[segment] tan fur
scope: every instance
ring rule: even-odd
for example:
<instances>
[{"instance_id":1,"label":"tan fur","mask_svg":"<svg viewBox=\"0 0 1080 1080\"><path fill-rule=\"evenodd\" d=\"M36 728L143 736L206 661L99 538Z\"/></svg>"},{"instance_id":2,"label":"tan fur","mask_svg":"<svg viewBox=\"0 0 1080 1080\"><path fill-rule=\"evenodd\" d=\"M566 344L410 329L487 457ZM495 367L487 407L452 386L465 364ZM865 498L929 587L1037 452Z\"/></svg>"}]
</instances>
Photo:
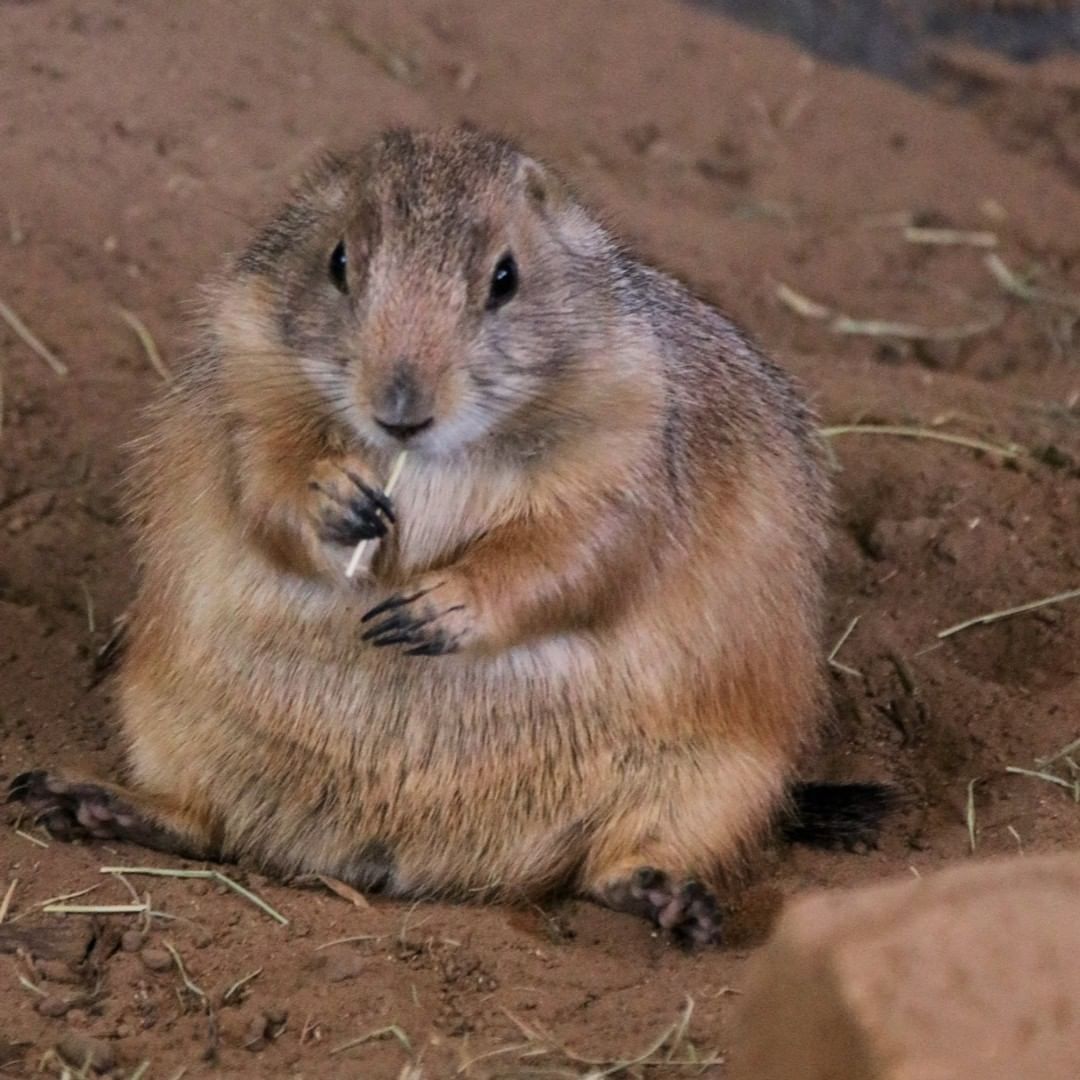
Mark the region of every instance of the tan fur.
<instances>
[{"instance_id":1,"label":"tan fur","mask_svg":"<svg viewBox=\"0 0 1080 1080\"><path fill-rule=\"evenodd\" d=\"M203 356L159 408L139 451L135 485L141 580L122 679L122 713L137 804L199 852L251 857L282 872L321 872L400 894L511 897L565 885L598 898L642 864L678 877L715 881L768 824L822 712L819 606L826 495L807 416L788 384L721 316L621 251L550 172L505 143L459 133L389 136L352 157L325 164L210 292ZM437 420L408 461L393 496L398 526L380 545L371 581L347 582L348 547L321 542L316 526L350 471L377 485L398 451L371 423L372 402L406 360ZM438 586L423 601L461 648L453 655L417 658L361 641L361 615L389 593ZM514 250L521 270L521 295L494 313L481 310L491 265L505 247ZM338 236L348 236L355 295L340 297L321 271Z\"/></svg>"}]
</instances>

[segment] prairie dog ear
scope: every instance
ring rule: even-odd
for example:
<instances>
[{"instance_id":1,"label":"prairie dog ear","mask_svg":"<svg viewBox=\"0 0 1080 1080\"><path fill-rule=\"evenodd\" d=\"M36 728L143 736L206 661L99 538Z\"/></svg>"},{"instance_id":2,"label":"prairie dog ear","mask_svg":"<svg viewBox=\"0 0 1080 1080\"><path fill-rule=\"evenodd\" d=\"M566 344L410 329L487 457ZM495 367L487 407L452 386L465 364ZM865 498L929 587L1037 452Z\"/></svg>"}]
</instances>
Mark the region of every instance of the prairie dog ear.
<instances>
[{"instance_id":1,"label":"prairie dog ear","mask_svg":"<svg viewBox=\"0 0 1080 1080\"><path fill-rule=\"evenodd\" d=\"M528 199L537 209L542 210L557 207L565 201L567 194L566 190L560 179L545 166L533 158L522 154L518 163L518 179L522 186Z\"/></svg>"}]
</instances>

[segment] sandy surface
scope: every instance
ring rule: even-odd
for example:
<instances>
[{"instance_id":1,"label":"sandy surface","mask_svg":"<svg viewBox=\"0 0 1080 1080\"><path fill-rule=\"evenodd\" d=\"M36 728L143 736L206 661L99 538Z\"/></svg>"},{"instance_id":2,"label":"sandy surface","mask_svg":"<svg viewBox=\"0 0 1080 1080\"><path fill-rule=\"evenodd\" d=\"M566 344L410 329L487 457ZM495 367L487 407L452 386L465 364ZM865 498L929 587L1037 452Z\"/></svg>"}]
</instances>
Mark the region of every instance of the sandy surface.
<instances>
[{"instance_id":1,"label":"sandy surface","mask_svg":"<svg viewBox=\"0 0 1080 1080\"><path fill-rule=\"evenodd\" d=\"M6 919L15 928L40 927L37 960L0 955L0 1075L29 1076L61 1037L97 1037L111 1051L117 1076L237 1076L520 1076L548 1066L584 1075L586 1058L608 1063L636 1057L694 1001L687 1037L699 1055L724 1053L746 958L787 893L928 870L969 856L969 791L978 853L1054 851L1080 840L1080 811L1066 789L1004 770L1033 763L1080 735L1080 601L936 639L936 632L970 616L1080 587L1080 369L1073 334L1080 306L1011 298L985 266L985 249L912 244L903 224L993 232L1001 262L1053 294L1080 294L1080 204L1076 198L1079 62L1058 58L1032 77L962 57L950 68L955 105L918 97L864 75L818 66L785 43L667 0L624 0L615 19L601 5L500 2L316 4L222 0L195 4L97 2L0 4L0 129L0 294L71 369L62 379L0 325L4 395L0 471L0 785L29 765L67 765L115 776L121 761L109 684L90 687L91 657L132 592L132 568L114 500L123 447L159 380L116 307L145 319L171 368L183 364L186 314L196 288L320 146L353 144L386 124L469 121L509 131L558 163L631 240L719 302L807 381L826 421L916 424L1034 450L1012 460L944 443L859 435L837 437L838 507L830 597L831 640L862 617L838 656L835 733L808 773L894 780L912 794L912 808L892 819L880 850L862 857L770 849L736 901L726 948L687 957L635 920L577 902L524 911L380 902L360 911L332 894L243 878L291 921L283 928L238 897L206 882L130 878L163 913L142 942L138 916L43 916L34 905L99 883L102 864L168 864L140 850L66 846L0 827L0 896L18 878ZM776 298L779 283L852 318L900 321L936 331L940 341L837 334L830 319L805 319ZM165 941L212 1003L216 1035L197 996L185 991ZM131 903L122 883L109 880L82 902ZM532 1057L541 1029L564 1050ZM345 1042L391 1026L395 1029L334 1054ZM223 992L258 971L226 1004Z\"/></svg>"}]
</instances>

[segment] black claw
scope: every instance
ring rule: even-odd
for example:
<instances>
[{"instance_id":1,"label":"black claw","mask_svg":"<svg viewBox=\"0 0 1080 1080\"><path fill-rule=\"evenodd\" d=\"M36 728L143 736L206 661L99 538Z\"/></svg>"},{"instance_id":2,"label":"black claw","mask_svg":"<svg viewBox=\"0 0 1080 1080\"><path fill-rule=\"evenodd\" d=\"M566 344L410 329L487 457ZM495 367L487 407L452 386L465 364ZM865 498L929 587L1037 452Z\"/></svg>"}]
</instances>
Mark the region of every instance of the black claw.
<instances>
[{"instance_id":1,"label":"black claw","mask_svg":"<svg viewBox=\"0 0 1080 1080\"><path fill-rule=\"evenodd\" d=\"M456 651L456 646L451 642L436 640L413 648L405 650L405 654L411 656L435 656L444 655Z\"/></svg>"},{"instance_id":2,"label":"black claw","mask_svg":"<svg viewBox=\"0 0 1080 1080\"><path fill-rule=\"evenodd\" d=\"M425 589L409 595L395 594L371 608L361 618L361 622L365 623L383 613L413 602L427 594L432 589Z\"/></svg>"},{"instance_id":3,"label":"black claw","mask_svg":"<svg viewBox=\"0 0 1080 1080\"><path fill-rule=\"evenodd\" d=\"M368 514L350 513L349 517L341 519L324 518L321 536L325 540L345 545L351 545L363 540L384 537L388 531L388 527L381 519Z\"/></svg>"},{"instance_id":4,"label":"black claw","mask_svg":"<svg viewBox=\"0 0 1080 1080\"><path fill-rule=\"evenodd\" d=\"M35 787L42 787L48 792L46 781L48 774L44 769L26 771L16 776L10 783L6 802L25 801Z\"/></svg>"},{"instance_id":5,"label":"black claw","mask_svg":"<svg viewBox=\"0 0 1080 1080\"><path fill-rule=\"evenodd\" d=\"M388 518L391 523L396 523L396 517L392 505L384 492L370 487L356 474L349 472L347 474L352 482L356 485L368 500L382 513Z\"/></svg>"},{"instance_id":6,"label":"black claw","mask_svg":"<svg viewBox=\"0 0 1080 1080\"><path fill-rule=\"evenodd\" d=\"M339 505L324 516L320 534L322 539L327 542L349 545L365 540L380 538L386 535L389 530L389 523L395 523L396 519L392 506L384 493L368 486L354 473L348 471L347 475L360 494L351 494L342 500L317 481L309 481L309 488L318 491Z\"/></svg>"},{"instance_id":7,"label":"black claw","mask_svg":"<svg viewBox=\"0 0 1080 1080\"><path fill-rule=\"evenodd\" d=\"M382 647L405 643L412 644L417 642L416 633L409 631L371 639L371 644L376 647Z\"/></svg>"},{"instance_id":8,"label":"black claw","mask_svg":"<svg viewBox=\"0 0 1080 1080\"><path fill-rule=\"evenodd\" d=\"M707 897L708 893L704 886L700 882L694 881L689 881L683 887L682 894L688 902L692 903Z\"/></svg>"},{"instance_id":9,"label":"black claw","mask_svg":"<svg viewBox=\"0 0 1080 1080\"><path fill-rule=\"evenodd\" d=\"M661 887L666 883L666 875L652 867L642 867L635 871L632 880L633 888L643 891Z\"/></svg>"},{"instance_id":10,"label":"black claw","mask_svg":"<svg viewBox=\"0 0 1080 1080\"><path fill-rule=\"evenodd\" d=\"M369 641L391 632L399 630L409 630L417 628L420 624L403 612L394 615L371 626L361 636L362 640Z\"/></svg>"}]
</instances>

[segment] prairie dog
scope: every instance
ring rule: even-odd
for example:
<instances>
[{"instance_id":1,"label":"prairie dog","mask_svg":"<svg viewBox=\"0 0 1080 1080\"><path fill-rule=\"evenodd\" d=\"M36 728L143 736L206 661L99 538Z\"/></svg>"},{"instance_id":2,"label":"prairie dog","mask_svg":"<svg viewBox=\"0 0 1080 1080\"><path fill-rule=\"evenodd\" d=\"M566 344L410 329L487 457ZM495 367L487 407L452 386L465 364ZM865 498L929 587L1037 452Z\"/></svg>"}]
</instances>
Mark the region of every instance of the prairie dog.
<instances>
[{"instance_id":1,"label":"prairie dog","mask_svg":"<svg viewBox=\"0 0 1080 1080\"><path fill-rule=\"evenodd\" d=\"M562 888L648 917L686 941L713 941L719 929L714 890L780 810L798 759L824 717L820 616L828 495L811 415L789 380L721 314L620 245L551 169L503 139L461 131L387 133L355 153L325 159L208 290L200 354L156 408L136 455L132 500L140 578L119 685L131 786L76 782L38 770L17 778L12 791L57 834L124 838L198 858L250 859L281 874L321 873L394 895L511 899ZM369 578L349 581L344 571L355 542L380 540ZM391 501L380 488L401 449L409 454Z\"/></svg>"}]
</instances>

